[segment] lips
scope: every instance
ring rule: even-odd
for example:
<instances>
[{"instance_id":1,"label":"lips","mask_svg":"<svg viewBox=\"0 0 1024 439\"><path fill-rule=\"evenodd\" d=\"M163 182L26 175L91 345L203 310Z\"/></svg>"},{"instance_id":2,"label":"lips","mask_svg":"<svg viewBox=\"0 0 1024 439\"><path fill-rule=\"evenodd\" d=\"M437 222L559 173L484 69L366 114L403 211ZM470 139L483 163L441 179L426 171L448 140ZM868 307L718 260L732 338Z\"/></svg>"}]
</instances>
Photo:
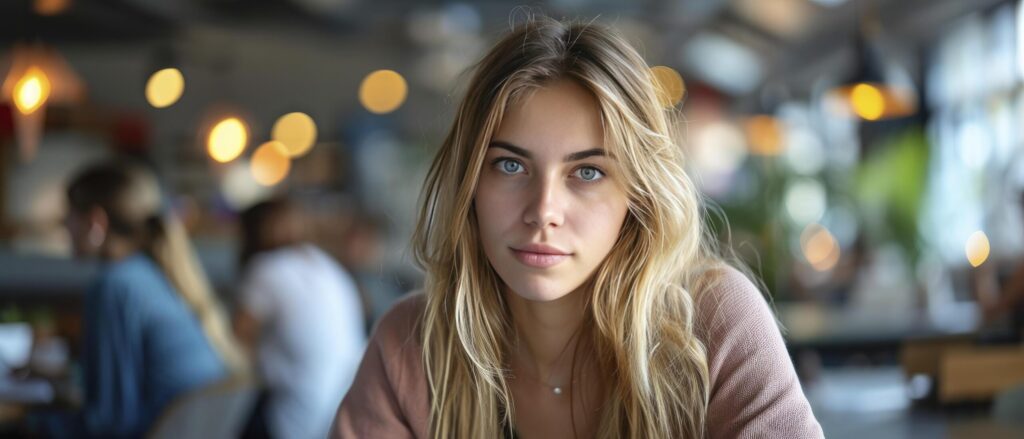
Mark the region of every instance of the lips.
<instances>
[{"instance_id":1,"label":"lips","mask_svg":"<svg viewBox=\"0 0 1024 439\"><path fill-rule=\"evenodd\" d=\"M531 243L527 245L510 248L517 259L525 265L534 268L548 268L556 265L571 257L571 253L559 249L548 245Z\"/></svg>"}]
</instances>

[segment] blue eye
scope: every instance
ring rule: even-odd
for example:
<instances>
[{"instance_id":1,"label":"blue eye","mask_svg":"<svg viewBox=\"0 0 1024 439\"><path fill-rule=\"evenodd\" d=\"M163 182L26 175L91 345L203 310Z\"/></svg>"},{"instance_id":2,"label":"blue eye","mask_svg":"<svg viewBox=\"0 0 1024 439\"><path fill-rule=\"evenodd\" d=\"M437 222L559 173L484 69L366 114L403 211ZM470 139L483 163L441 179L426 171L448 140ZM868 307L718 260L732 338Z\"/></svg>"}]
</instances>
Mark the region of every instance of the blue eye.
<instances>
[{"instance_id":1,"label":"blue eye","mask_svg":"<svg viewBox=\"0 0 1024 439\"><path fill-rule=\"evenodd\" d=\"M523 171L523 165L517 161L510 159L505 159L499 159L496 164L499 166L499 170L505 173L510 175L517 174Z\"/></svg>"},{"instance_id":2,"label":"blue eye","mask_svg":"<svg viewBox=\"0 0 1024 439\"><path fill-rule=\"evenodd\" d=\"M594 167L588 166L578 168L575 174L579 178L584 181L591 182L596 181L604 177L604 173L598 169Z\"/></svg>"}]
</instances>

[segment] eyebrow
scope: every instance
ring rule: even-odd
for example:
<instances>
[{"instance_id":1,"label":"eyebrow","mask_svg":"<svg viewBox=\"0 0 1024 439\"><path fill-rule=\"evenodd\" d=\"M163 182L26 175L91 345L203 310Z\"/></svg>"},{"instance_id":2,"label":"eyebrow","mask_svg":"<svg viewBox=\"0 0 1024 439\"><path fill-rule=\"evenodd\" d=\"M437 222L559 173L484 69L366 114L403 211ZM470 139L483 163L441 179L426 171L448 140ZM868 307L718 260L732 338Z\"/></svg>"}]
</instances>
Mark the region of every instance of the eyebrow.
<instances>
[{"instance_id":1,"label":"eyebrow","mask_svg":"<svg viewBox=\"0 0 1024 439\"><path fill-rule=\"evenodd\" d=\"M568 162L577 161L596 156L607 157L608 155L604 149L598 148L593 148L591 149L575 152L564 156L563 161ZM534 158L531 152L521 147L502 141L491 141L489 146L503 149L528 159Z\"/></svg>"}]
</instances>

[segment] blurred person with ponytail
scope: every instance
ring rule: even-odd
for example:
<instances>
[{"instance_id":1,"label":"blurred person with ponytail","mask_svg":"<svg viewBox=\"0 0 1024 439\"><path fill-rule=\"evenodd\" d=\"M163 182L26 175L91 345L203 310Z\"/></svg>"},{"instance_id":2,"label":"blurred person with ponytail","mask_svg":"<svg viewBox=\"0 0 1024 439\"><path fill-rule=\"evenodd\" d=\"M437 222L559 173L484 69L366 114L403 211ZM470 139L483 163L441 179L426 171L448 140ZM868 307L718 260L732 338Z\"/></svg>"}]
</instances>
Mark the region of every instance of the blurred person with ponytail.
<instances>
[{"instance_id":1,"label":"blurred person with ponytail","mask_svg":"<svg viewBox=\"0 0 1024 439\"><path fill-rule=\"evenodd\" d=\"M81 412L60 422L48 422L48 435L82 437L141 437L174 398L245 370L242 355L233 341L226 319L216 301L181 223L165 210L160 190L154 176L145 169L129 163L112 161L89 167L73 178L67 190L69 207L66 222L76 257L99 260L101 265L100 273L86 293L83 318L84 332L83 362L84 402Z\"/></svg>"}]
</instances>

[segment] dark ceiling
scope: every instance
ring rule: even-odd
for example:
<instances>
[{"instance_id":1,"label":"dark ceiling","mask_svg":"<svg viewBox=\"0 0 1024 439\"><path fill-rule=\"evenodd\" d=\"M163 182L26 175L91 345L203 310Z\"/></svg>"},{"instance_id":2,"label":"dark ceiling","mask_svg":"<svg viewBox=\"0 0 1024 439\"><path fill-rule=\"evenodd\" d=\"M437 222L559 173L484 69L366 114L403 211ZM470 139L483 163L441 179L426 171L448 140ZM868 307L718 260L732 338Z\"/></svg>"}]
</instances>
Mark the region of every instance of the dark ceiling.
<instances>
[{"instance_id":1,"label":"dark ceiling","mask_svg":"<svg viewBox=\"0 0 1024 439\"><path fill-rule=\"evenodd\" d=\"M913 47L934 38L949 21L972 11L993 7L1011 0L650 0L628 1L592 0L549 0L529 7L555 16L612 18L625 17L643 24L651 42L654 58L672 59L678 48L694 35L708 31L729 36L760 57L764 72L762 81L804 83L804 77L821 74L815 66L851 44L859 17L877 17L887 36L901 45ZM337 0L122 0L100 1L72 0L69 9L55 16L34 15L31 0L0 0L0 45L34 40L58 44L137 42L141 40L167 40L196 25L226 29L263 27L290 30L326 40L371 35L381 36L388 46L371 49L405 52L418 50L405 35L408 20L415 11L448 6L454 2L431 1ZM508 25L510 16L523 11L521 1L489 0L469 3L478 12L485 37ZM691 66L678 65L685 75Z\"/></svg>"}]
</instances>

